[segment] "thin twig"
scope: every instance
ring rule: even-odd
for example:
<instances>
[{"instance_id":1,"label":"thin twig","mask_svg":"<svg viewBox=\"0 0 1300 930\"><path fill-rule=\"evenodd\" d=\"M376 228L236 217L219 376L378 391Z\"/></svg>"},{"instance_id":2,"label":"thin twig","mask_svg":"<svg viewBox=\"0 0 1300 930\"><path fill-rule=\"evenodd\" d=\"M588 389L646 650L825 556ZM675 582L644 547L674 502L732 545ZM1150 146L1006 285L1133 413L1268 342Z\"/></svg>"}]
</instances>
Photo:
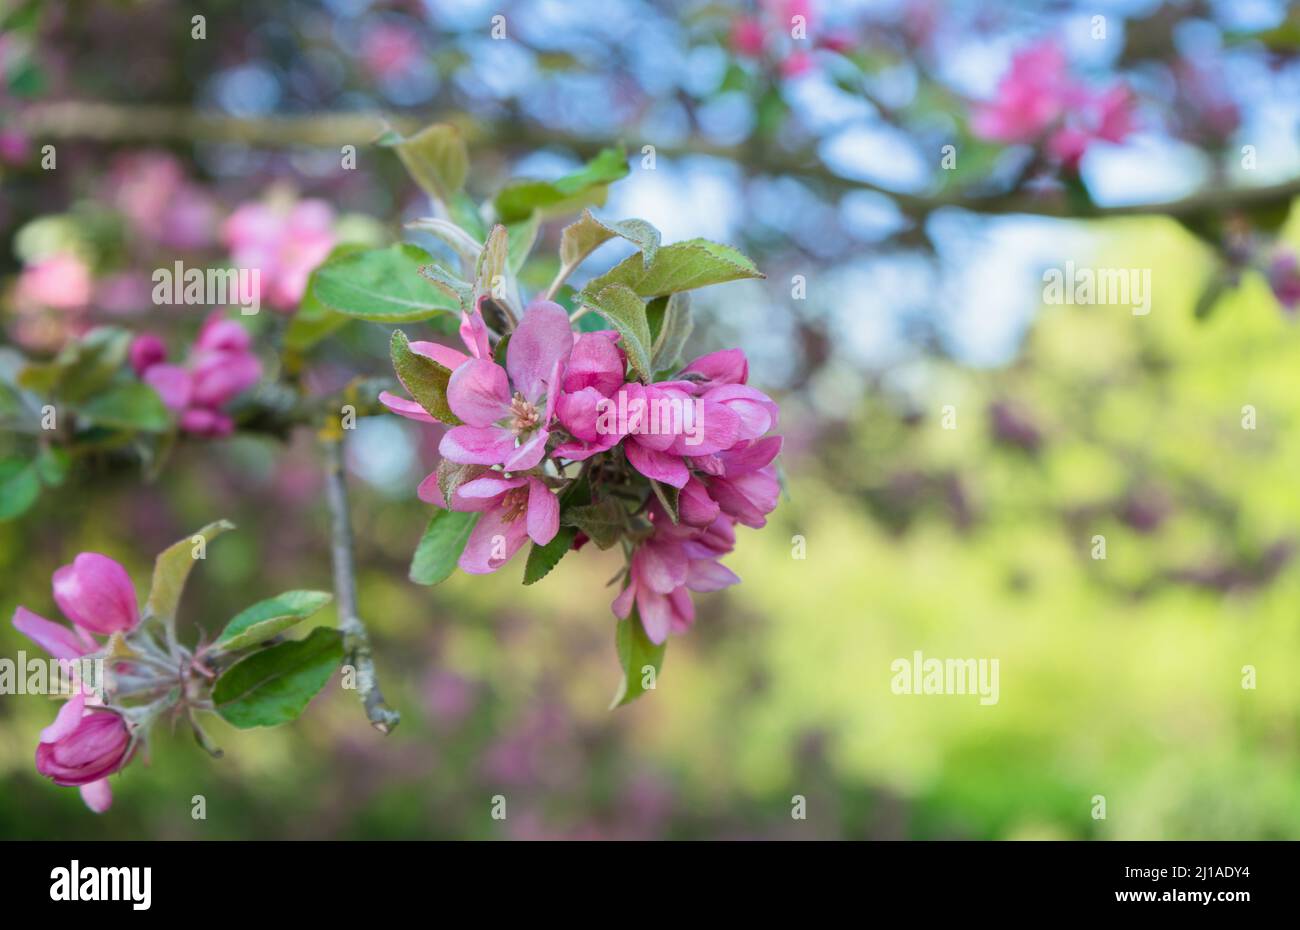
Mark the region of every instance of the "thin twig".
<instances>
[{"instance_id":1,"label":"thin twig","mask_svg":"<svg viewBox=\"0 0 1300 930\"><path fill-rule=\"evenodd\" d=\"M326 472L326 497L331 517L331 542L334 582L340 630L343 634L349 663L356 671L356 685L368 718L375 728L386 734L396 727L401 714L387 706L377 681L368 632L358 613L352 533L346 483L342 439L324 439L323 444Z\"/></svg>"}]
</instances>

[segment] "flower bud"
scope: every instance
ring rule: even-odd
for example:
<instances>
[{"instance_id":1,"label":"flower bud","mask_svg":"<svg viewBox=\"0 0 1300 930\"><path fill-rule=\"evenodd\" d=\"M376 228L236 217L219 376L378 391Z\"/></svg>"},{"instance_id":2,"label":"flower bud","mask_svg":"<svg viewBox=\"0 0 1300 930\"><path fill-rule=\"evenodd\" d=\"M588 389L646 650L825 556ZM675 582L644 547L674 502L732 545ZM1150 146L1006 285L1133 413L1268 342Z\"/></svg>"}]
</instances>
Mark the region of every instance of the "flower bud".
<instances>
[{"instance_id":1,"label":"flower bud","mask_svg":"<svg viewBox=\"0 0 1300 930\"><path fill-rule=\"evenodd\" d=\"M105 635L134 628L139 620L136 594L127 571L114 560L98 553L80 553L71 564L61 567L53 574L53 596L64 614L78 626L90 632Z\"/></svg>"}]
</instances>

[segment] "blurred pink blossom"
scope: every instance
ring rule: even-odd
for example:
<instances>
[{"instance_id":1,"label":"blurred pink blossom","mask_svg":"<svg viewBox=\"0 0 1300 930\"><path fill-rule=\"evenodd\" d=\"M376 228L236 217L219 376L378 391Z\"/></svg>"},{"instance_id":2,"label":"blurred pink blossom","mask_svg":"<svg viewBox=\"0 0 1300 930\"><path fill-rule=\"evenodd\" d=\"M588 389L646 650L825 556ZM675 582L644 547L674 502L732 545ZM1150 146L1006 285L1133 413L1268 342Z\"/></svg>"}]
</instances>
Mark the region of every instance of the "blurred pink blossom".
<instances>
[{"instance_id":1,"label":"blurred pink blossom","mask_svg":"<svg viewBox=\"0 0 1300 930\"><path fill-rule=\"evenodd\" d=\"M309 275L329 254L336 242L333 230L334 212L325 201L313 198L288 203L279 199L244 203L227 218L222 230L222 236L236 266L260 269L263 293L267 301L278 310L287 311L296 308L304 293Z\"/></svg>"}]
</instances>

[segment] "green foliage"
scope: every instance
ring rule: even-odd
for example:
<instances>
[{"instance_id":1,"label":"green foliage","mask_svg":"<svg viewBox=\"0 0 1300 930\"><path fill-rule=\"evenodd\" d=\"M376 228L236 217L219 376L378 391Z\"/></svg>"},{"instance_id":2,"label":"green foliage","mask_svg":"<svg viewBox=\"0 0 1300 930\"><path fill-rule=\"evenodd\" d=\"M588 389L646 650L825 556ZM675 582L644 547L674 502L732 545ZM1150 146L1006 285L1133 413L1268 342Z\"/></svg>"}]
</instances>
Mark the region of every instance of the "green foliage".
<instances>
[{"instance_id":1,"label":"green foliage","mask_svg":"<svg viewBox=\"0 0 1300 930\"><path fill-rule=\"evenodd\" d=\"M454 126L447 124L432 124L409 138L403 138L395 133L386 134L379 143L394 149L414 181L429 195L445 203L450 203L462 188L468 172L469 162L468 152L460 131Z\"/></svg>"},{"instance_id":2,"label":"green foliage","mask_svg":"<svg viewBox=\"0 0 1300 930\"><path fill-rule=\"evenodd\" d=\"M451 410L445 397L451 371L428 357L413 352L409 347L409 340L402 330L394 330L390 342L390 355L397 376L413 399L432 416L441 422L456 426L462 422Z\"/></svg>"},{"instance_id":3,"label":"green foliage","mask_svg":"<svg viewBox=\"0 0 1300 930\"><path fill-rule=\"evenodd\" d=\"M226 520L220 520L205 526L197 532L171 545L157 556L146 608L147 615L162 622L169 631L174 631L175 615L189 574L199 556L206 557L206 545L219 535L235 528L233 523Z\"/></svg>"},{"instance_id":4,"label":"green foliage","mask_svg":"<svg viewBox=\"0 0 1300 930\"><path fill-rule=\"evenodd\" d=\"M124 430L136 430L150 432L164 432L172 426L172 417L155 390L142 382L132 381L122 381L93 396L73 408L85 421L99 426Z\"/></svg>"},{"instance_id":5,"label":"green foliage","mask_svg":"<svg viewBox=\"0 0 1300 930\"><path fill-rule=\"evenodd\" d=\"M428 252L409 244L397 244L387 248L350 253L331 260L319 267L313 276L312 293L323 305L348 316L379 323L397 323L419 321L460 309L459 304L445 292L431 286L420 277L420 268L433 262Z\"/></svg>"},{"instance_id":6,"label":"green foliage","mask_svg":"<svg viewBox=\"0 0 1300 930\"><path fill-rule=\"evenodd\" d=\"M627 286L618 283L609 285L596 292L584 292L583 300L609 322L622 336L621 344L635 373L645 382L652 382L654 372L649 348L652 343L644 302Z\"/></svg>"},{"instance_id":7,"label":"green foliage","mask_svg":"<svg viewBox=\"0 0 1300 930\"><path fill-rule=\"evenodd\" d=\"M575 267L604 242L617 237L621 237L635 244L640 250L645 267L649 267L657 254L661 237L659 231L651 224L641 219L631 219L609 223L596 219L588 210L584 210L580 219L563 230L560 248L560 259L564 266Z\"/></svg>"},{"instance_id":8,"label":"green foliage","mask_svg":"<svg viewBox=\"0 0 1300 930\"><path fill-rule=\"evenodd\" d=\"M409 571L410 580L421 585L435 585L447 579L453 573L479 515L474 512L455 512L438 508L434 510L426 529L416 548Z\"/></svg>"},{"instance_id":9,"label":"green foliage","mask_svg":"<svg viewBox=\"0 0 1300 930\"><path fill-rule=\"evenodd\" d=\"M497 220L507 224L526 219L536 210L545 218L560 215L585 206L603 204L609 184L626 176L628 172L625 153L620 149L607 148L602 150L580 170L554 181L526 180L513 181L505 186L495 197L494 204Z\"/></svg>"},{"instance_id":10,"label":"green foliage","mask_svg":"<svg viewBox=\"0 0 1300 930\"><path fill-rule=\"evenodd\" d=\"M608 549L616 545L627 527L627 513L617 501L607 498L591 504L572 506L562 509L561 521L585 532L595 545L601 549Z\"/></svg>"},{"instance_id":11,"label":"green foliage","mask_svg":"<svg viewBox=\"0 0 1300 930\"><path fill-rule=\"evenodd\" d=\"M682 353L693 331L693 323L689 294L677 293L665 298L657 298L648 305L647 315L652 337L652 353L651 368L656 372L674 369L682 360Z\"/></svg>"},{"instance_id":12,"label":"green foliage","mask_svg":"<svg viewBox=\"0 0 1300 930\"><path fill-rule=\"evenodd\" d=\"M212 696L217 713L228 722L241 729L275 726L291 722L301 714L311 700L326 684L344 657L343 637L337 630L323 627L314 630L303 640L280 643L254 653L238 662L223 673L214 687Z\"/></svg>"},{"instance_id":13,"label":"green foliage","mask_svg":"<svg viewBox=\"0 0 1300 930\"><path fill-rule=\"evenodd\" d=\"M561 526L556 535L550 542L543 546L532 543L526 562L523 584L528 585L534 584L550 573L567 552L571 550L577 531L571 526Z\"/></svg>"},{"instance_id":14,"label":"green foliage","mask_svg":"<svg viewBox=\"0 0 1300 930\"><path fill-rule=\"evenodd\" d=\"M334 598L327 592L304 590L288 591L250 606L230 620L214 644L220 651L231 652L242 650L271 638L316 613Z\"/></svg>"},{"instance_id":15,"label":"green foliage","mask_svg":"<svg viewBox=\"0 0 1300 930\"><path fill-rule=\"evenodd\" d=\"M15 457L0 460L0 520L12 519L21 515L33 505L40 495L41 483L35 463Z\"/></svg>"},{"instance_id":16,"label":"green foliage","mask_svg":"<svg viewBox=\"0 0 1300 930\"><path fill-rule=\"evenodd\" d=\"M647 680L656 686L666 649L666 642L658 645L651 642L646 635L637 610L634 606L628 617L618 621L616 629L616 649L623 675L616 693L610 704L610 709L630 703L649 690L646 686Z\"/></svg>"},{"instance_id":17,"label":"green foliage","mask_svg":"<svg viewBox=\"0 0 1300 930\"><path fill-rule=\"evenodd\" d=\"M300 353L308 351L317 343L346 325L353 317L329 307L316 296L315 288L321 268L343 257L361 252L366 247L354 244L343 244L334 248L321 266L314 270L309 278L300 303L285 333L284 342L286 350Z\"/></svg>"},{"instance_id":18,"label":"green foliage","mask_svg":"<svg viewBox=\"0 0 1300 930\"><path fill-rule=\"evenodd\" d=\"M643 298L660 296L741 279L764 277L751 260L734 248L702 239L694 239L661 247L648 267L640 255L631 255L609 271L588 283L584 290L587 294L598 293L613 284L624 285Z\"/></svg>"}]
</instances>

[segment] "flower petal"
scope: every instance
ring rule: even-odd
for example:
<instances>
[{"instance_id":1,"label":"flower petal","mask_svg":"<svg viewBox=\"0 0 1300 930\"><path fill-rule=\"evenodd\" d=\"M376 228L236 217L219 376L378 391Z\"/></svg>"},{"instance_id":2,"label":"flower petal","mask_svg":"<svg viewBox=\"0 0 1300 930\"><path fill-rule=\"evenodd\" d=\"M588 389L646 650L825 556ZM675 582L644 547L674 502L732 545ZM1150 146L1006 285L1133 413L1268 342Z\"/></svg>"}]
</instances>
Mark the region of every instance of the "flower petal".
<instances>
[{"instance_id":1,"label":"flower petal","mask_svg":"<svg viewBox=\"0 0 1300 930\"><path fill-rule=\"evenodd\" d=\"M84 803L94 813L103 813L111 807L113 798L109 781L105 778L80 786L79 790Z\"/></svg>"},{"instance_id":2,"label":"flower petal","mask_svg":"<svg viewBox=\"0 0 1300 930\"><path fill-rule=\"evenodd\" d=\"M517 552L527 537L525 521L517 519L505 521L503 508L496 506L484 512L473 529L458 562L461 569L470 574L486 574L497 570Z\"/></svg>"},{"instance_id":3,"label":"flower petal","mask_svg":"<svg viewBox=\"0 0 1300 930\"><path fill-rule=\"evenodd\" d=\"M411 341L408 346L413 353L425 357L454 372L458 367L471 357L453 348L429 341Z\"/></svg>"},{"instance_id":4,"label":"flower petal","mask_svg":"<svg viewBox=\"0 0 1300 930\"><path fill-rule=\"evenodd\" d=\"M21 606L16 608L12 621L14 627L56 659L75 659L95 650L81 642L73 631L67 627L44 618Z\"/></svg>"},{"instance_id":5,"label":"flower petal","mask_svg":"<svg viewBox=\"0 0 1300 930\"><path fill-rule=\"evenodd\" d=\"M409 419L424 423L435 424L439 422L433 417L421 406L413 400L406 399L387 391L379 393L379 401L392 412Z\"/></svg>"},{"instance_id":6,"label":"flower petal","mask_svg":"<svg viewBox=\"0 0 1300 930\"><path fill-rule=\"evenodd\" d=\"M471 359L460 366L450 376L447 389L447 401L452 411L466 424L477 427L489 426L509 413L510 400L509 382L506 371L492 361L484 359Z\"/></svg>"},{"instance_id":7,"label":"flower petal","mask_svg":"<svg viewBox=\"0 0 1300 930\"><path fill-rule=\"evenodd\" d=\"M66 701L57 714L55 720L41 731L39 739L40 743L54 743L74 732L80 724L85 708L85 694L79 691Z\"/></svg>"},{"instance_id":8,"label":"flower petal","mask_svg":"<svg viewBox=\"0 0 1300 930\"><path fill-rule=\"evenodd\" d=\"M67 617L79 626L91 632L106 635L135 628L139 618L135 589L126 570L113 559L98 553L79 553L72 563L56 570L53 576L53 593L56 602Z\"/></svg>"},{"instance_id":9,"label":"flower petal","mask_svg":"<svg viewBox=\"0 0 1300 930\"><path fill-rule=\"evenodd\" d=\"M636 440L630 440L623 445L627 458L634 468L643 475L680 489L685 486L690 476L682 457L646 448Z\"/></svg>"},{"instance_id":10,"label":"flower petal","mask_svg":"<svg viewBox=\"0 0 1300 930\"><path fill-rule=\"evenodd\" d=\"M439 449L444 458L459 464L471 464L494 465L503 463L515 450L515 437L511 432L497 426L457 426L448 431L440 442Z\"/></svg>"},{"instance_id":11,"label":"flower petal","mask_svg":"<svg viewBox=\"0 0 1300 930\"><path fill-rule=\"evenodd\" d=\"M573 348L573 337L567 313L559 305L549 301L536 301L528 307L510 339L507 349L506 365L513 385L529 402L536 402L541 396L558 362L562 374Z\"/></svg>"},{"instance_id":12,"label":"flower petal","mask_svg":"<svg viewBox=\"0 0 1300 930\"><path fill-rule=\"evenodd\" d=\"M523 471L536 467L545 456L546 444L549 438L549 431L543 428L537 430L522 444L517 448L513 450L503 463L505 471Z\"/></svg>"},{"instance_id":13,"label":"flower petal","mask_svg":"<svg viewBox=\"0 0 1300 930\"><path fill-rule=\"evenodd\" d=\"M560 510L558 496L549 489L545 483L536 478L528 478L529 494L526 519L528 534L537 545L544 545L550 542L558 532Z\"/></svg>"}]
</instances>

